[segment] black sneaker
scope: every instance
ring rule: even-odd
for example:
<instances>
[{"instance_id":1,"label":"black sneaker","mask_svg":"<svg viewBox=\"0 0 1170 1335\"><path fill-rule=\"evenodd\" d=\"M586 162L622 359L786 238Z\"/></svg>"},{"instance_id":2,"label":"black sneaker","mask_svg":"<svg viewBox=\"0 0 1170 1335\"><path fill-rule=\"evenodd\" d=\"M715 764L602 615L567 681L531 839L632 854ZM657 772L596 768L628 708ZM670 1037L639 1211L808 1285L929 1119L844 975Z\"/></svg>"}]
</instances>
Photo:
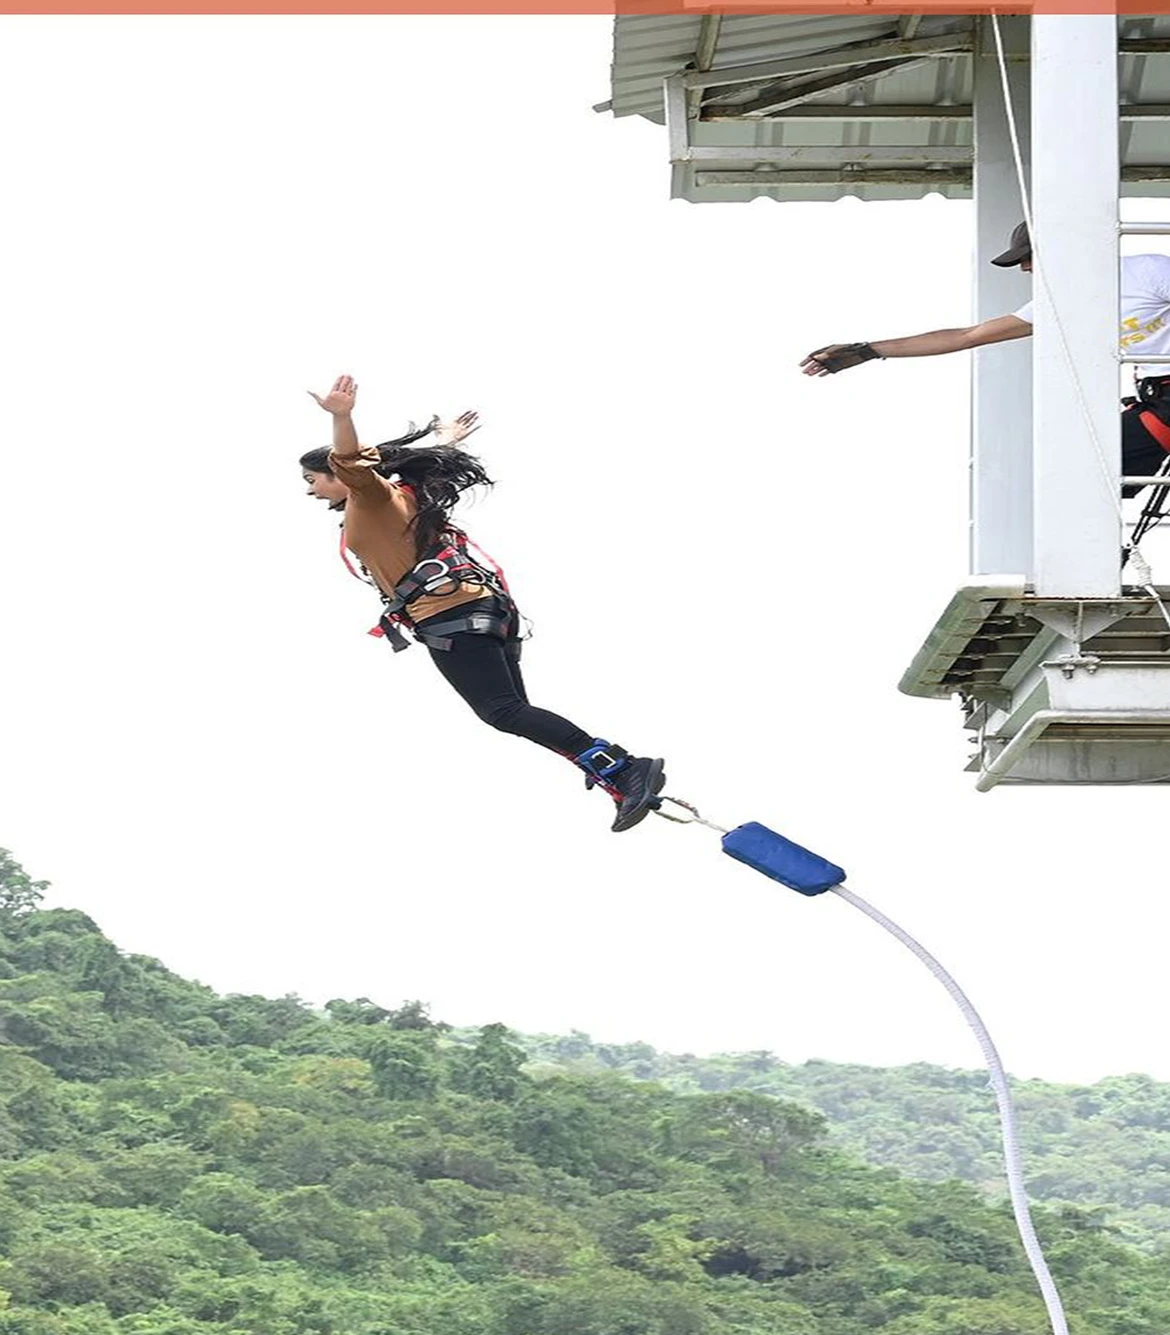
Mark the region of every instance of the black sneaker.
<instances>
[{"instance_id":1,"label":"black sneaker","mask_svg":"<svg viewBox=\"0 0 1170 1335\"><path fill-rule=\"evenodd\" d=\"M622 832L631 828L644 819L656 806L656 796L665 785L664 761L660 758L654 759L637 757L630 759L626 765L609 780L608 786L618 805L618 810L611 828L615 832Z\"/></svg>"}]
</instances>

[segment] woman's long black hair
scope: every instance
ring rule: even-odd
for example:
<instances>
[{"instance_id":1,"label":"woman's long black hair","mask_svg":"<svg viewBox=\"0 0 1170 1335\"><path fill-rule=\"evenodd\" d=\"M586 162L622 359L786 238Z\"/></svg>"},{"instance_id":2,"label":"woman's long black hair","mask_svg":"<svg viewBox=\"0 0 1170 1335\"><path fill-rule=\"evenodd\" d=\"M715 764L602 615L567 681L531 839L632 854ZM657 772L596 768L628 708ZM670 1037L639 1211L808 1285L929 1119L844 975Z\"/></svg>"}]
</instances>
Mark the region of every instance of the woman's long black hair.
<instances>
[{"instance_id":1,"label":"woman's long black hair","mask_svg":"<svg viewBox=\"0 0 1170 1335\"><path fill-rule=\"evenodd\" d=\"M411 522L415 532L416 556L421 560L450 523L450 514L463 491L478 485L493 485L480 460L454 445L435 445L412 448L416 442L431 434L437 425L437 418L421 429L411 424L403 436L376 446L382 459L376 470L385 477L397 477L412 489L418 508ZM302 456L299 462L302 469L311 472L331 473L328 448L318 448Z\"/></svg>"}]
</instances>

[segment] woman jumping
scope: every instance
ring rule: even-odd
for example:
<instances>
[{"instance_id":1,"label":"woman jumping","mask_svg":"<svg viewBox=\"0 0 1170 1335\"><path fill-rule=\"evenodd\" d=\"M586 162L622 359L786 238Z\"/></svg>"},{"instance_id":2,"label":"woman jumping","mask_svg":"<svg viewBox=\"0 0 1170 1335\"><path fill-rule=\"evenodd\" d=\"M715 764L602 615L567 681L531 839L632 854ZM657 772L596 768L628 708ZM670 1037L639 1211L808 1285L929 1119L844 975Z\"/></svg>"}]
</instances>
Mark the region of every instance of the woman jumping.
<instances>
[{"instance_id":1,"label":"woman jumping","mask_svg":"<svg viewBox=\"0 0 1170 1335\"><path fill-rule=\"evenodd\" d=\"M465 414L442 433L449 441L414 448L416 442L436 431L436 423L378 447L360 446L352 417L358 387L350 376L340 376L327 395L310 394L333 419L333 447L312 450L299 459L309 494L344 512L341 555L357 557L364 576L378 588L385 607L379 627L396 649L407 647L403 628L427 648L439 671L482 720L498 730L520 736L567 757L586 774L586 787L601 786L618 807L611 829L619 832L632 828L652 810L665 781L663 760L631 756L625 749L593 736L565 718L529 704L520 669L519 615L502 574L450 520L450 512L464 489L492 483L479 461L456 446L475 429L475 414Z\"/></svg>"}]
</instances>

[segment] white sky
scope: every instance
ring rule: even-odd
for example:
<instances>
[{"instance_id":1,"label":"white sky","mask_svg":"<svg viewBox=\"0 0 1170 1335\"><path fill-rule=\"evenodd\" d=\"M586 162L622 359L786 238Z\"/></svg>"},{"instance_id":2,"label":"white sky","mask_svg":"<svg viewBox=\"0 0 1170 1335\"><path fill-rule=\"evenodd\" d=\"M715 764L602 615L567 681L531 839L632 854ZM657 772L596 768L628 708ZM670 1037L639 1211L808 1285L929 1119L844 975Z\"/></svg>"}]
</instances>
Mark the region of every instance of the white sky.
<instances>
[{"instance_id":1,"label":"white sky","mask_svg":"<svg viewBox=\"0 0 1170 1335\"><path fill-rule=\"evenodd\" d=\"M973 789L957 704L903 698L895 684L966 570L966 359L892 362L825 383L804 380L794 365L812 346L966 322L971 210L963 203L699 206L669 201L664 130L591 112L608 94L610 22L599 18L6 18L0 45L0 115L5 183L0 520L4 696L0 842L120 943L223 990L425 1000L445 1020L642 1039L672 1050L771 1049L787 1060L979 1063L963 1021L921 966L842 902L803 899L721 857L715 835L654 820L616 839L607 802L559 759L479 725L418 648L397 657L364 633L378 609L336 561L333 520L304 497L295 459L327 438L327 420L304 393L349 370L361 381L359 429L383 439L413 417L477 406L488 424L475 441L501 484L464 519L506 569L538 631L524 658L532 698L619 742L668 757L669 787L726 825L757 818L846 866L854 887L924 939L973 995L1016 1073L1082 1081L1140 1068L1166 1080L1164 789Z\"/></svg>"}]
</instances>

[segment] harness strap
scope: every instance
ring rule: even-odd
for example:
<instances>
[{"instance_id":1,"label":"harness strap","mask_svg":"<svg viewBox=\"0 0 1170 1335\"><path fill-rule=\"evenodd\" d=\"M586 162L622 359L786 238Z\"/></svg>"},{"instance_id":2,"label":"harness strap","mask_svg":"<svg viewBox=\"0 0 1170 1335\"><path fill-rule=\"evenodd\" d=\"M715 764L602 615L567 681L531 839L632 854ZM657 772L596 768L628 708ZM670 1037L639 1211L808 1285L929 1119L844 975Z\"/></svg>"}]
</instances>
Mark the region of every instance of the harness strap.
<instances>
[{"instance_id":1,"label":"harness strap","mask_svg":"<svg viewBox=\"0 0 1170 1335\"><path fill-rule=\"evenodd\" d=\"M1170 453L1170 425L1159 417L1151 409L1144 409L1139 412L1139 419L1142 425L1164 450Z\"/></svg>"},{"instance_id":2,"label":"harness strap","mask_svg":"<svg viewBox=\"0 0 1170 1335\"><path fill-rule=\"evenodd\" d=\"M1170 454L1170 377L1144 377L1137 382L1137 397L1123 400L1128 411L1136 411L1141 425L1154 440Z\"/></svg>"},{"instance_id":3,"label":"harness strap","mask_svg":"<svg viewBox=\"0 0 1170 1335\"><path fill-rule=\"evenodd\" d=\"M415 626L414 634L416 639L427 647L439 650L449 650L452 646L452 637L459 633L490 634L507 640L510 628L510 617L494 612L472 613L432 626L428 624L424 631Z\"/></svg>"},{"instance_id":4,"label":"harness strap","mask_svg":"<svg viewBox=\"0 0 1170 1335\"><path fill-rule=\"evenodd\" d=\"M339 529L339 553L346 568L351 575L365 583L373 583L368 577L362 574L360 570L354 566L349 557L345 534L344 525Z\"/></svg>"},{"instance_id":5,"label":"harness strap","mask_svg":"<svg viewBox=\"0 0 1170 1335\"><path fill-rule=\"evenodd\" d=\"M503 569L460 529L449 524L438 545L425 555L394 588L392 596L381 592L385 608L378 624L367 632L372 636L386 638L396 653L408 648L410 643L403 631L403 627L411 628L416 639L432 648L451 649L451 635L462 632L495 634L506 640L511 632L516 609ZM456 592L464 583L479 586L499 596L511 610L507 614L471 613L444 623L425 633L419 633L407 609L416 599L429 594L438 596L445 586L452 586L447 592ZM355 567L350 558L343 525L340 532L339 553L349 573L364 582L379 587L362 564Z\"/></svg>"},{"instance_id":6,"label":"harness strap","mask_svg":"<svg viewBox=\"0 0 1170 1335\"><path fill-rule=\"evenodd\" d=\"M403 611L410 603L427 594L436 595L447 585L454 585L448 592L455 592L462 583L469 583L492 587L493 573L478 566L455 545L448 545L419 561L413 568L394 588L393 597L387 600L387 610L392 613Z\"/></svg>"},{"instance_id":7,"label":"harness strap","mask_svg":"<svg viewBox=\"0 0 1170 1335\"><path fill-rule=\"evenodd\" d=\"M395 653L408 649L410 645L399 624L387 615L383 615L378 624L368 632L372 636L385 637Z\"/></svg>"},{"instance_id":8,"label":"harness strap","mask_svg":"<svg viewBox=\"0 0 1170 1335\"><path fill-rule=\"evenodd\" d=\"M392 597L386 599L386 613L391 616L408 616L407 609L416 599L427 594L436 595L447 585L453 586L451 593L467 582L485 588L511 601L511 595L501 569L482 552L483 562L477 561L470 551L470 541L462 530L451 527L446 532L444 545L426 554L394 588Z\"/></svg>"},{"instance_id":9,"label":"harness strap","mask_svg":"<svg viewBox=\"0 0 1170 1335\"><path fill-rule=\"evenodd\" d=\"M472 555L473 559L478 558L481 565L489 569L498 581L505 594L511 595L506 577L502 568L494 559L468 537L462 530L457 530L465 550Z\"/></svg>"}]
</instances>

